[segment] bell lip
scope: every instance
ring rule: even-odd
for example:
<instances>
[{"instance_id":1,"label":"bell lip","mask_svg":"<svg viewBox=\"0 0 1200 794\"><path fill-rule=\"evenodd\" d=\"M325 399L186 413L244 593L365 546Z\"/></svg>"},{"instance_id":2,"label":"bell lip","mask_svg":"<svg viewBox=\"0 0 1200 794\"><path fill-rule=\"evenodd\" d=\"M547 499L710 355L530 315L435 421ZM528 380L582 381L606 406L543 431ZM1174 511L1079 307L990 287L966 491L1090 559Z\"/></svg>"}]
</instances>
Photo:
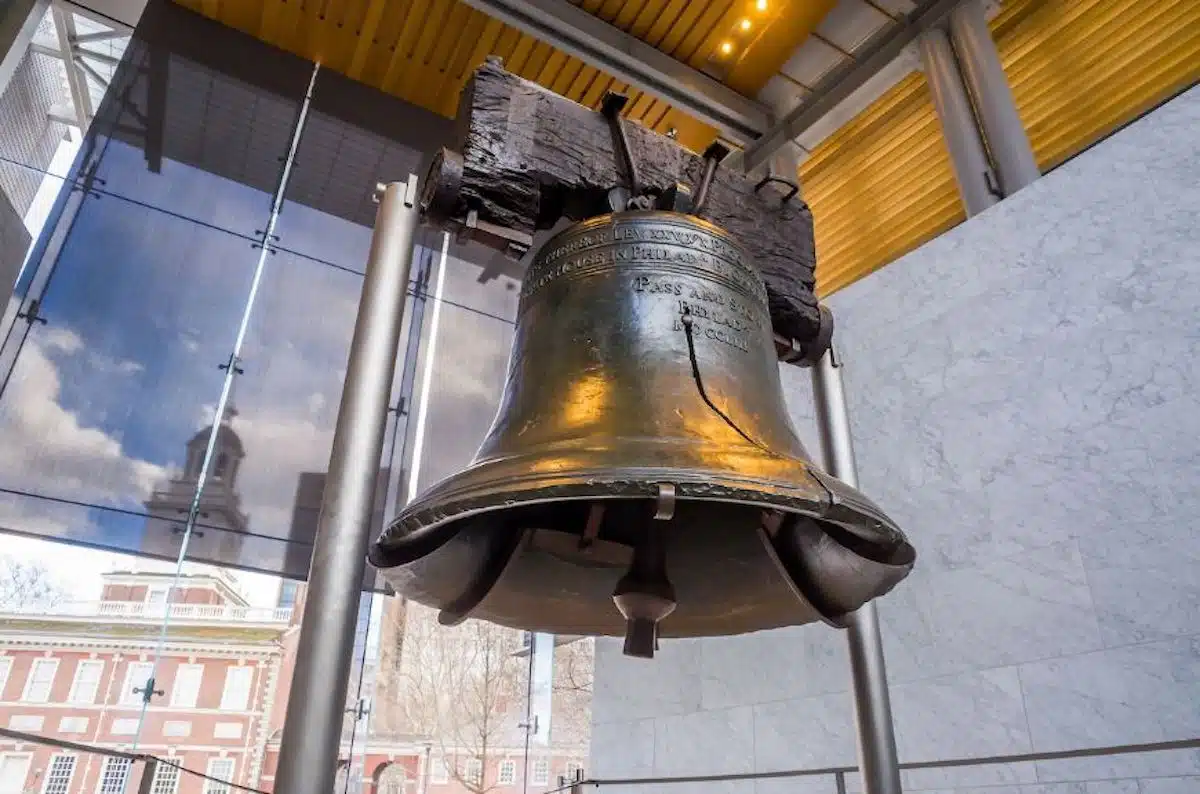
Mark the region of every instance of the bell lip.
<instances>
[{"instance_id":1,"label":"bell lip","mask_svg":"<svg viewBox=\"0 0 1200 794\"><path fill-rule=\"evenodd\" d=\"M890 548L909 543L903 532L872 502L854 488L798 462L807 477L797 479L795 485L685 469L631 468L592 473L577 470L568 475L549 476L541 472L507 479L502 487L485 487L476 481L478 467L473 467L440 483L410 505L385 528L368 552L369 561L377 568L386 569L408 565L442 547L457 535L467 519L504 509L563 501L584 501L656 498L659 483L674 483L678 499L741 504L766 510L781 510L836 524L868 543Z\"/></svg>"}]
</instances>

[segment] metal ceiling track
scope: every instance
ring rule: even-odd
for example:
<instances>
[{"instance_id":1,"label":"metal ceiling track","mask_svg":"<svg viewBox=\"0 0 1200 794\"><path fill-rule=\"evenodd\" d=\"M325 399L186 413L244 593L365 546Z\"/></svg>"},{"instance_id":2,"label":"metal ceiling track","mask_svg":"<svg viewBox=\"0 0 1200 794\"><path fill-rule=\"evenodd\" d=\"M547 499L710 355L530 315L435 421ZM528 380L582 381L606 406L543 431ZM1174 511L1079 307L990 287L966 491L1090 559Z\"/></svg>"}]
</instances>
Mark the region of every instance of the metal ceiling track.
<instances>
[{"instance_id":1,"label":"metal ceiling track","mask_svg":"<svg viewBox=\"0 0 1200 794\"><path fill-rule=\"evenodd\" d=\"M738 143L750 143L770 127L771 113L766 106L743 95L618 28L563 0L463 0L467 5L510 25L671 104L690 115L717 128L723 137Z\"/></svg>"},{"instance_id":2,"label":"metal ceiling track","mask_svg":"<svg viewBox=\"0 0 1200 794\"><path fill-rule=\"evenodd\" d=\"M895 24L887 27L853 53L853 59L821 80L797 106L762 135L746 146L741 155L741 168L749 174L767 164L776 151L802 134L897 57L925 31L939 24L961 0L928 0Z\"/></svg>"}]
</instances>

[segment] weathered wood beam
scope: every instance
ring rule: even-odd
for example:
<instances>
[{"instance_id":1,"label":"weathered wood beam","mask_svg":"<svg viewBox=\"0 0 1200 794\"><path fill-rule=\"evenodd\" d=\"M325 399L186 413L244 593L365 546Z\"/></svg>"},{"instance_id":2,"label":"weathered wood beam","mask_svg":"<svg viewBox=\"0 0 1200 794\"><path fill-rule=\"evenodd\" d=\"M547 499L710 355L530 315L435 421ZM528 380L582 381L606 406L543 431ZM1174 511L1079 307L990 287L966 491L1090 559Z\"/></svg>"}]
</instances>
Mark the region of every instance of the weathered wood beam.
<instances>
[{"instance_id":1,"label":"weathered wood beam","mask_svg":"<svg viewBox=\"0 0 1200 794\"><path fill-rule=\"evenodd\" d=\"M554 225L560 218L579 220L606 212L609 189L627 184L609 121L604 116L504 70L499 64L490 61L479 68L461 95L453 151L436 160L426 184L427 215L431 221L462 221L473 210L475 221L527 235ZM798 196L784 201L785 192L772 183L756 191L756 183L740 172L718 168L701 215L736 236L762 274L767 287L774 330L787 339L805 342L818 337L821 321L813 291L815 256L811 211ZM638 172L639 187L652 193L662 193L678 183L697 187L706 166L703 157L636 123L624 121L629 150Z\"/></svg>"}]
</instances>

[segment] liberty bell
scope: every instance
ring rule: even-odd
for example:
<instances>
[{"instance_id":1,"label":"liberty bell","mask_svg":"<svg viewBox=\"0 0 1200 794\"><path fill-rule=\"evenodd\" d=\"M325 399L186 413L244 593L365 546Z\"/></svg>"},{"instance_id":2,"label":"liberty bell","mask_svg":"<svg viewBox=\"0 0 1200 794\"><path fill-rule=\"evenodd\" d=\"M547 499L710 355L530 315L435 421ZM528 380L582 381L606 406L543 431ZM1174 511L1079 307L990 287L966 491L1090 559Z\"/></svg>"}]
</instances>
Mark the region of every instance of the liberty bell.
<instances>
[{"instance_id":1,"label":"liberty bell","mask_svg":"<svg viewBox=\"0 0 1200 794\"><path fill-rule=\"evenodd\" d=\"M533 632L625 636L625 654L651 658L658 638L727 635L819 621L841 626L847 614L889 590L909 573L916 555L900 530L866 496L815 467L791 425L785 410L764 282L733 236L700 217L659 210L620 211L575 223L538 250L523 282L506 386L497 416L474 461L409 504L372 547L371 560L400 594L440 610L440 622L450 625L471 617Z\"/></svg>"}]
</instances>

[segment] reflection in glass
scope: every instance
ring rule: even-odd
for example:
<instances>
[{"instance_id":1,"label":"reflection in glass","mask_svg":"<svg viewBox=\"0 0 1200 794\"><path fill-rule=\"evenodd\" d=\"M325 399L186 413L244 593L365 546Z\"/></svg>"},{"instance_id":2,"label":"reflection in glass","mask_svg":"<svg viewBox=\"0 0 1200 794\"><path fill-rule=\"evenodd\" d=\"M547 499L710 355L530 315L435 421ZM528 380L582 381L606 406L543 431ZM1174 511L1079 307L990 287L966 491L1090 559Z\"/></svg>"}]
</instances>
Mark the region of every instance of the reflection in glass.
<instances>
[{"instance_id":1,"label":"reflection in glass","mask_svg":"<svg viewBox=\"0 0 1200 794\"><path fill-rule=\"evenodd\" d=\"M185 474L189 437L211 421L211 402L218 391L229 332L243 305L254 254L246 240L110 197L88 199L69 221L70 227L57 257L40 261L36 280L41 283L35 323L20 322L22 334L8 340L15 360L0 397L0 439L9 452L0 463L0 486L10 495L8 512L0 521L19 530L71 537L119 548L148 550L156 530L153 522L131 522L130 514L150 515L161 505L150 497ZM70 500L72 525L64 526L53 518L60 511L45 499ZM76 506L116 509L95 511L79 522Z\"/></svg>"}]
</instances>

